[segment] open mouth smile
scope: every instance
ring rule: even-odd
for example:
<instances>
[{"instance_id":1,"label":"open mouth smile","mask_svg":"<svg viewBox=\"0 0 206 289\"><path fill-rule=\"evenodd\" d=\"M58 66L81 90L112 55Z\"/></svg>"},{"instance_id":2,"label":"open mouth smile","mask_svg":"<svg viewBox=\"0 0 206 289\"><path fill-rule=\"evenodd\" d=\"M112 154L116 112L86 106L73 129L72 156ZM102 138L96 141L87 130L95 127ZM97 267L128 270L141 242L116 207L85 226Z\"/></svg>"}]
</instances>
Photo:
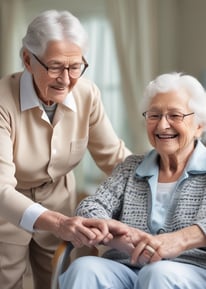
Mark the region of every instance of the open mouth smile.
<instances>
[{"instance_id":1,"label":"open mouth smile","mask_svg":"<svg viewBox=\"0 0 206 289\"><path fill-rule=\"evenodd\" d=\"M160 139L173 139L177 137L179 135L177 134L171 134L173 135L169 134L156 134L156 137Z\"/></svg>"}]
</instances>

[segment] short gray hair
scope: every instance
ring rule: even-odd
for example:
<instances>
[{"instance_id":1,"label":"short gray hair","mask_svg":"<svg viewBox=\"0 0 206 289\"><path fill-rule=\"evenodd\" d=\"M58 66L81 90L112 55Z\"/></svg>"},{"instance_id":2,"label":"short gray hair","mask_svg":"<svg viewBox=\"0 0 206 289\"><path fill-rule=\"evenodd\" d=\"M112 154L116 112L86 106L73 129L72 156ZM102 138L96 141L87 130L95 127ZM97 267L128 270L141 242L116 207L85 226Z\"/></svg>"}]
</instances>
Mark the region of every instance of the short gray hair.
<instances>
[{"instance_id":1,"label":"short gray hair","mask_svg":"<svg viewBox=\"0 0 206 289\"><path fill-rule=\"evenodd\" d=\"M29 25L25 36L22 40L22 47L20 53L22 59L22 49L27 48L31 52L37 55L42 56L45 51L48 42L54 40L66 40L80 47L84 55L88 48L88 39L87 34L85 30L79 20L74 15L67 11L48 10L42 13L33 20Z\"/></svg>"},{"instance_id":2,"label":"short gray hair","mask_svg":"<svg viewBox=\"0 0 206 289\"><path fill-rule=\"evenodd\" d=\"M151 101L156 94L161 93L165 93L171 91L176 91L180 89L184 89L188 94L190 98L188 105L190 109L194 112L198 123L204 125L206 129L206 93L204 88L202 85L195 77L181 73L174 72L160 75L155 79L149 83L145 90L144 96L142 102L142 111L146 111Z\"/></svg>"}]
</instances>

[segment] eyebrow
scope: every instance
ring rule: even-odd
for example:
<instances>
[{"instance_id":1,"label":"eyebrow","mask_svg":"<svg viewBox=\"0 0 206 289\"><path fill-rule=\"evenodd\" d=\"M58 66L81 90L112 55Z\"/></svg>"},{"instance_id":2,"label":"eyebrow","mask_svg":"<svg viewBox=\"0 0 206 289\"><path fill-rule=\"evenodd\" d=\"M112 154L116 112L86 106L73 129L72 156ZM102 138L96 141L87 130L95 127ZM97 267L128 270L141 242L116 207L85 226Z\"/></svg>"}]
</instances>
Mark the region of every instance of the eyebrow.
<instances>
[{"instance_id":1,"label":"eyebrow","mask_svg":"<svg viewBox=\"0 0 206 289\"><path fill-rule=\"evenodd\" d=\"M65 64L66 63L56 60L49 60L51 61L47 62L47 65L53 65L58 64L64 66ZM83 63L81 59L80 61L77 61L73 62L67 64L69 65L73 65Z\"/></svg>"},{"instance_id":2,"label":"eyebrow","mask_svg":"<svg viewBox=\"0 0 206 289\"><path fill-rule=\"evenodd\" d=\"M166 110L169 111L181 111L185 109L182 107L167 107ZM150 107L149 106L148 110L155 111L163 111L161 110L165 108L154 106Z\"/></svg>"}]
</instances>

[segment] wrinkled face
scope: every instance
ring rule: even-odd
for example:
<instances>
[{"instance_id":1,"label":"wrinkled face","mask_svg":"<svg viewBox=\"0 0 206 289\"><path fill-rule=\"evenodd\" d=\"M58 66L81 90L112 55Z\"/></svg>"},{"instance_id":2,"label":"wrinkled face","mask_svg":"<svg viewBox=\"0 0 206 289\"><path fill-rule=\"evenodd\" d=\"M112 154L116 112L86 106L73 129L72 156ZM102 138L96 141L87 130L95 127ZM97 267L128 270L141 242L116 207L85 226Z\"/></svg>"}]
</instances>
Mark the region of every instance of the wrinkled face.
<instances>
[{"instance_id":1,"label":"wrinkled face","mask_svg":"<svg viewBox=\"0 0 206 289\"><path fill-rule=\"evenodd\" d=\"M194 148L194 140L201 135L202 131L202 127L196 123L195 116L194 114L184 117L182 121L172 121L166 119L165 114L168 113L171 115L175 115L180 113L184 114L188 114L192 112L188 106L189 96L183 89L178 91L172 91L170 92L157 94L151 101L147 111L149 111L155 114L163 114L162 118L156 121L152 122L146 120L147 133L151 144L159 153L161 155L167 155L180 154L184 157L189 155Z\"/></svg>"},{"instance_id":2,"label":"wrinkled face","mask_svg":"<svg viewBox=\"0 0 206 289\"><path fill-rule=\"evenodd\" d=\"M48 104L53 102L57 103L61 103L65 98L68 93L74 86L79 79L74 79L69 76L68 70L64 69L59 77L53 78L48 75L47 71L29 51L25 50L23 54L24 63L26 68L33 76L34 85L38 96L41 100ZM60 67L58 66L70 67L82 62L82 52L80 48L76 45L66 41L52 41L48 43L47 48L43 56L38 57L42 63L49 67Z\"/></svg>"}]
</instances>

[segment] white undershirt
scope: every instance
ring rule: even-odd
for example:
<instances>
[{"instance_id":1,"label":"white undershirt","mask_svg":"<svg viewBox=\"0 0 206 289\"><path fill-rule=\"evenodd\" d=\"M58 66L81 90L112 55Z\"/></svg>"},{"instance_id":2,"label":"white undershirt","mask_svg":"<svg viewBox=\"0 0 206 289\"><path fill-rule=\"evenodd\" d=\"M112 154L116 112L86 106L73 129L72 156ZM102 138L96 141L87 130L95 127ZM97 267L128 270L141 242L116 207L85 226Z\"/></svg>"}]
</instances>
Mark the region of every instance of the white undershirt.
<instances>
[{"instance_id":1,"label":"white undershirt","mask_svg":"<svg viewBox=\"0 0 206 289\"><path fill-rule=\"evenodd\" d=\"M158 181L157 187L155 203L153 207L152 216L152 221L151 219L153 230L156 231L157 231L163 227L166 215L166 213L170 204L171 199L173 191L175 187L177 182L165 183L159 183Z\"/></svg>"}]
</instances>

